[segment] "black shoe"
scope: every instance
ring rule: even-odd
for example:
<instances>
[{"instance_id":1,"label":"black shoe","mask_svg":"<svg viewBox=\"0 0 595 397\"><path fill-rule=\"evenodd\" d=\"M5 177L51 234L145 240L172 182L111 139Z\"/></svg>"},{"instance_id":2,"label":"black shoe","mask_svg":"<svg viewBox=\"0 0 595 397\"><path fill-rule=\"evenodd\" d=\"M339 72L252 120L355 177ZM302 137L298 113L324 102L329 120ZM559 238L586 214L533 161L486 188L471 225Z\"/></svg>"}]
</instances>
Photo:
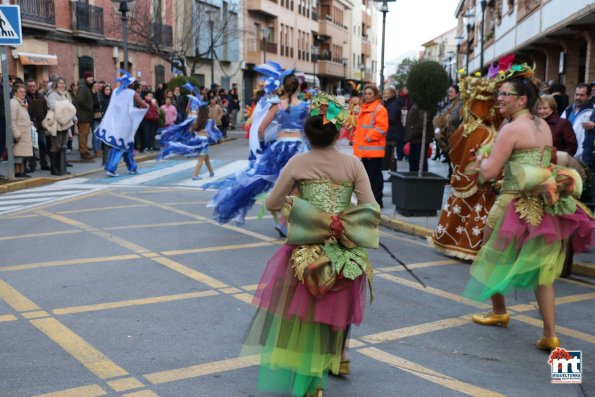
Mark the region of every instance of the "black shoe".
<instances>
[{"instance_id":1,"label":"black shoe","mask_svg":"<svg viewBox=\"0 0 595 397\"><path fill-rule=\"evenodd\" d=\"M41 170L48 171L52 170L51 169L50 166L46 165L42 165L41 168Z\"/></svg>"},{"instance_id":2,"label":"black shoe","mask_svg":"<svg viewBox=\"0 0 595 397\"><path fill-rule=\"evenodd\" d=\"M36 168L26 168L25 174L26 173L32 173L36 171Z\"/></svg>"},{"instance_id":3,"label":"black shoe","mask_svg":"<svg viewBox=\"0 0 595 397\"><path fill-rule=\"evenodd\" d=\"M29 175L25 173L15 173L15 177L18 178L31 178L31 175Z\"/></svg>"}]
</instances>

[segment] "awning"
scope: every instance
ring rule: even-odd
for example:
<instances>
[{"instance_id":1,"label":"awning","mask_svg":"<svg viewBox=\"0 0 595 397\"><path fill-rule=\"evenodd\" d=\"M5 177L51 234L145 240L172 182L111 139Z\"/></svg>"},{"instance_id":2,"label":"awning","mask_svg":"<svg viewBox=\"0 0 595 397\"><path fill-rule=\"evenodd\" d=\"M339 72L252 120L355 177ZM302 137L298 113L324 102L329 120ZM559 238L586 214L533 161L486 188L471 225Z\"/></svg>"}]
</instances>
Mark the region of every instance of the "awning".
<instances>
[{"instance_id":1,"label":"awning","mask_svg":"<svg viewBox=\"0 0 595 397\"><path fill-rule=\"evenodd\" d=\"M58 60L56 55L46 54L40 54L26 53L18 52L19 58L22 65L58 65Z\"/></svg>"}]
</instances>

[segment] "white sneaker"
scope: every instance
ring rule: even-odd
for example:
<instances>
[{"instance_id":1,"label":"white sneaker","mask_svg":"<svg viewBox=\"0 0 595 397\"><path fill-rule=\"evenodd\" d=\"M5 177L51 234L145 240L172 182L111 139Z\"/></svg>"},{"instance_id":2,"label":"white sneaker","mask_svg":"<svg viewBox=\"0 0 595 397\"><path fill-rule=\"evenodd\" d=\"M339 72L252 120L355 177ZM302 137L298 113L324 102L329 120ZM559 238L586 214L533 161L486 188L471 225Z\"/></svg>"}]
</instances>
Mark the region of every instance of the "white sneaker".
<instances>
[{"instance_id":1,"label":"white sneaker","mask_svg":"<svg viewBox=\"0 0 595 397\"><path fill-rule=\"evenodd\" d=\"M139 170L137 169L135 170L129 171L129 175L134 175L139 174Z\"/></svg>"},{"instance_id":2,"label":"white sneaker","mask_svg":"<svg viewBox=\"0 0 595 397\"><path fill-rule=\"evenodd\" d=\"M192 180L202 180L203 178L199 176L192 176Z\"/></svg>"},{"instance_id":3,"label":"white sneaker","mask_svg":"<svg viewBox=\"0 0 595 397\"><path fill-rule=\"evenodd\" d=\"M120 175L116 172L106 171L106 175L110 177L117 177Z\"/></svg>"}]
</instances>

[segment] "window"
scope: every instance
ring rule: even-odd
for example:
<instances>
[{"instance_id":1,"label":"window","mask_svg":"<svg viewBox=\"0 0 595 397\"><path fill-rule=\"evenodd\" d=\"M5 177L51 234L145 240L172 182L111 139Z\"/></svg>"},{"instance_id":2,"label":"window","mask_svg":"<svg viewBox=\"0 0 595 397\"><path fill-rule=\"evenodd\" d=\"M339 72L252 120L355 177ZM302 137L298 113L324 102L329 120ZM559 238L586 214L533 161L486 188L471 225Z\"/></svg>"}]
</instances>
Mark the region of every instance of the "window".
<instances>
[{"instance_id":1,"label":"window","mask_svg":"<svg viewBox=\"0 0 595 397\"><path fill-rule=\"evenodd\" d=\"M199 86L205 86L205 75L203 74L192 74L191 77L196 81Z\"/></svg>"},{"instance_id":2,"label":"window","mask_svg":"<svg viewBox=\"0 0 595 397\"><path fill-rule=\"evenodd\" d=\"M92 57L86 56L83 56L79 57L79 78L83 78L83 74L88 71L94 74L94 60Z\"/></svg>"},{"instance_id":3,"label":"window","mask_svg":"<svg viewBox=\"0 0 595 397\"><path fill-rule=\"evenodd\" d=\"M161 83L165 83L165 67L162 65L156 65L155 68L155 85L157 85Z\"/></svg>"}]
</instances>

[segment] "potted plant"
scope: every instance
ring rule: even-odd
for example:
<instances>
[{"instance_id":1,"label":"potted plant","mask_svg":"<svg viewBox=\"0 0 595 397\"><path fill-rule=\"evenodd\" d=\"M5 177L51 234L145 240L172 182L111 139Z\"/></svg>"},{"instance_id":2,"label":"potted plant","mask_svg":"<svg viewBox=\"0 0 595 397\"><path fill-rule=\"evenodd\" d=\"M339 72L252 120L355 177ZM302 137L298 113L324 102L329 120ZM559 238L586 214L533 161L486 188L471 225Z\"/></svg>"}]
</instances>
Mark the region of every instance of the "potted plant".
<instances>
[{"instance_id":1,"label":"potted plant","mask_svg":"<svg viewBox=\"0 0 595 397\"><path fill-rule=\"evenodd\" d=\"M423 121L423 132L422 137L419 170L418 172L398 172L393 175L392 182L392 191L393 203L396 207L396 211L405 216L434 216L442 205L444 187L448 179L430 172L423 172L424 164L427 160L426 150L427 136L427 123L430 113L434 111L438 103L444 96L448 88L449 82L448 75L439 63L432 61L422 61L413 65L407 78L407 85L411 98L422 113Z\"/></svg>"}]
</instances>

